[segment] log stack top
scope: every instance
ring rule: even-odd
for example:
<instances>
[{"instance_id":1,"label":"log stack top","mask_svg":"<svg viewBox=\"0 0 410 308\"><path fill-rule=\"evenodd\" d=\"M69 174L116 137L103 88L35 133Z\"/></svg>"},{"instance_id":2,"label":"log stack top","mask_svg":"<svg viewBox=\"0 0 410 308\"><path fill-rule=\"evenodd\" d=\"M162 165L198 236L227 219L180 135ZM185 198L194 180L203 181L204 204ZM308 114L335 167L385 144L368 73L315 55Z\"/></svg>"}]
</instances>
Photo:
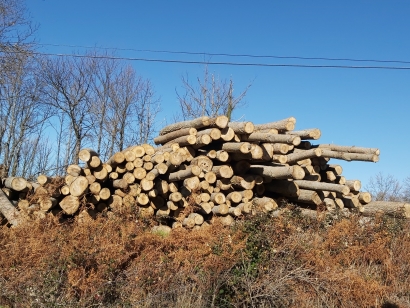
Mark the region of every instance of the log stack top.
<instances>
[{"instance_id":1,"label":"log stack top","mask_svg":"<svg viewBox=\"0 0 410 308\"><path fill-rule=\"evenodd\" d=\"M39 177L37 187L29 202L21 203L20 211L31 212L61 212L66 215L77 215L82 207L93 208L94 212L121 214L126 210L132 210L144 217L152 217L161 223L173 227L197 228L217 220L229 225L238 217L258 212L270 212L276 209L283 199L308 209L324 206L330 211L343 208L368 214L372 207L365 211L366 205L371 202L370 193L360 192L361 184L357 179L345 179L342 175L342 168L335 163L330 163L330 159L350 160L377 162L380 154L379 149L327 144L311 144L320 138L322 132L316 128L295 130L296 119L292 117L263 124L255 124L251 122L230 122L226 116L204 117L165 126L154 140L157 147L146 144L132 146L115 154L104 163L96 152L87 148L81 150L79 158L85 165L69 165L63 183L56 189L52 188L53 179L44 175ZM11 200L17 195L22 201L30 186L23 178L6 178L2 183L2 190Z\"/></svg>"}]
</instances>

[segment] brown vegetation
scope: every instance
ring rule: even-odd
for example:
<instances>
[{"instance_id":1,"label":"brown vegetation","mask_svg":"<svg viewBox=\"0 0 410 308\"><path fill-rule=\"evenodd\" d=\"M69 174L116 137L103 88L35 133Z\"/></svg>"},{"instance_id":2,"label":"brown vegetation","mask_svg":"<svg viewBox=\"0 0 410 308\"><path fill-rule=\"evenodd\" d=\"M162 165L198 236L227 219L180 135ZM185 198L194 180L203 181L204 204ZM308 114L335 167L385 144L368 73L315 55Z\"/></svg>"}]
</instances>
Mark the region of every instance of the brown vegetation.
<instances>
[{"instance_id":1,"label":"brown vegetation","mask_svg":"<svg viewBox=\"0 0 410 308\"><path fill-rule=\"evenodd\" d=\"M56 218L51 216L40 222L15 228L0 228L0 305L7 307L88 307L92 306L117 307L410 307L410 288L409 277L410 268L409 221L382 216L372 220L355 216L331 221L326 218L314 220L298 214L297 208L275 217L264 213L239 222L232 227L212 226L198 230L189 231L182 228L175 229L168 235L160 231L150 233L152 221L142 219L131 214L108 219L100 217L95 220L78 218L74 221L60 224Z\"/></svg>"}]
</instances>

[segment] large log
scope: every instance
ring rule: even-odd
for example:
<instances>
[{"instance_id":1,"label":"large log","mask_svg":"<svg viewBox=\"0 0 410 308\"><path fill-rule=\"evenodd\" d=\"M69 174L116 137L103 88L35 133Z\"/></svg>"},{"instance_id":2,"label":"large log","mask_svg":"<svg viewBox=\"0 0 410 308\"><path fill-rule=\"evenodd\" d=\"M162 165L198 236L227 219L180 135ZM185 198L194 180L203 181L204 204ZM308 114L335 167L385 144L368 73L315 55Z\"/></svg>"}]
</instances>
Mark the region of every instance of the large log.
<instances>
[{"instance_id":1,"label":"large log","mask_svg":"<svg viewBox=\"0 0 410 308\"><path fill-rule=\"evenodd\" d=\"M305 159L316 157L320 157L322 154L322 150L317 148L316 149L302 150L297 150L295 149L293 153L287 155L287 162L288 164L292 164Z\"/></svg>"},{"instance_id":2,"label":"large log","mask_svg":"<svg viewBox=\"0 0 410 308\"><path fill-rule=\"evenodd\" d=\"M11 189L15 191L22 191L26 189L27 187L27 182L24 178L20 177L7 177L9 178L5 178L3 183L4 187L10 188Z\"/></svg>"},{"instance_id":3,"label":"large log","mask_svg":"<svg viewBox=\"0 0 410 308\"><path fill-rule=\"evenodd\" d=\"M206 116L198 118L191 120L174 123L164 127L160 132L159 135L161 136L169 133L175 131L185 128L195 128L197 129L205 127L210 125L210 118Z\"/></svg>"},{"instance_id":4,"label":"large log","mask_svg":"<svg viewBox=\"0 0 410 308\"><path fill-rule=\"evenodd\" d=\"M235 133L238 134L252 134L255 128L253 123L251 122L230 122L229 124L228 122L228 127L232 128Z\"/></svg>"},{"instance_id":5,"label":"large log","mask_svg":"<svg viewBox=\"0 0 410 308\"><path fill-rule=\"evenodd\" d=\"M73 196L78 197L82 195L87 191L89 184L87 178L83 176L79 176L75 178L75 179L70 185L70 194Z\"/></svg>"},{"instance_id":6,"label":"large log","mask_svg":"<svg viewBox=\"0 0 410 308\"><path fill-rule=\"evenodd\" d=\"M240 143L232 142L227 142L222 145L222 150L233 153L241 153L246 154L251 152L252 147L250 143L246 142L238 142Z\"/></svg>"},{"instance_id":7,"label":"large log","mask_svg":"<svg viewBox=\"0 0 410 308\"><path fill-rule=\"evenodd\" d=\"M72 214L76 213L79 208L80 204L80 201L78 197L77 196L69 195L68 195L61 200L59 204L65 214L70 215L74 215Z\"/></svg>"},{"instance_id":8,"label":"large log","mask_svg":"<svg viewBox=\"0 0 410 308\"><path fill-rule=\"evenodd\" d=\"M22 217L19 212L6 196L2 190L0 188L0 211L1 213L7 220L12 226L18 226L22 221Z\"/></svg>"},{"instance_id":9,"label":"large log","mask_svg":"<svg viewBox=\"0 0 410 308\"><path fill-rule=\"evenodd\" d=\"M364 206L364 209L362 213L365 216L372 216L379 213L382 213L389 216L397 217L410 218L410 203L400 202L378 201L372 201Z\"/></svg>"}]
</instances>

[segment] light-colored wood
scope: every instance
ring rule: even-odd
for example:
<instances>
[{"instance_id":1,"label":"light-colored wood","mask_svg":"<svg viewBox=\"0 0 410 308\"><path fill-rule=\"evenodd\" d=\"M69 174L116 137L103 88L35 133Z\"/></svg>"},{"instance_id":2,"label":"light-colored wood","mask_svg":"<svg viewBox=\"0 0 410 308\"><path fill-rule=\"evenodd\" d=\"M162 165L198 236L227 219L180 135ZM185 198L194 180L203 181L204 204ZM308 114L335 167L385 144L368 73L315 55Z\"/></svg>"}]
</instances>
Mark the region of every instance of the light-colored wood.
<instances>
[{"instance_id":1,"label":"light-colored wood","mask_svg":"<svg viewBox=\"0 0 410 308\"><path fill-rule=\"evenodd\" d=\"M229 210L229 208L227 204L223 203L221 204L216 205L212 208L212 212L217 215L224 215L228 214Z\"/></svg>"},{"instance_id":2,"label":"light-colored wood","mask_svg":"<svg viewBox=\"0 0 410 308\"><path fill-rule=\"evenodd\" d=\"M242 211L240 207L230 207L228 211L229 214L233 216L238 217L242 215Z\"/></svg>"},{"instance_id":3,"label":"light-colored wood","mask_svg":"<svg viewBox=\"0 0 410 308\"><path fill-rule=\"evenodd\" d=\"M223 150L220 150L216 152L216 160L220 161L221 162L228 162L230 157L228 152L227 152Z\"/></svg>"},{"instance_id":4,"label":"light-colored wood","mask_svg":"<svg viewBox=\"0 0 410 308\"><path fill-rule=\"evenodd\" d=\"M126 180L122 179L117 179L112 182L112 186L115 188L118 188L123 190L127 189L129 184L128 184Z\"/></svg>"},{"instance_id":5,"label":"light-colored wood","mask_svg":"<svg viewBox=\"0 0 410 308\"><path fill-rule=\"evenodd\" d=\"M187 178L183 181L183 185L189 189L192 190L196 190L198 189L200 185L200 181L198 176L194 176L192 177Z\"/></svg>"},{"instance_id":6,"label":"light-colored wood","mask_svg":"<svg viewBox=\"0 0 410 308\"><path fill-rule=\"evenodd\" d=\"M367 204L371 202L372 201L372 197L370 193L368 192L360 192L358 195L358 197L359 201L363 204Z\"/></svg>"},{"instance_id":7,"label":"light-colored wood","mask_svg":"<svg viewBox=\"0 0 410 308\"><path fill-rule=\"evenodd\" d=\"M209 126L214 127L222 128L222 129L227 127L227 126L229 122L229 118L224 115L220 115L209 119Z\"/></svg>"},{"instance_id":8,"label":"light-colored wood","mask_svg":"<svg viewBox=\"0 0 410 308\"><path fill-rule=\"evenodd\" d=\"M78 210L80 205L80 201L78 197L71 195L69 195L65 197L59 202L59 204L65 214L70 215L71 215L75 214Z\"/></svg>"},{"instance_id":9,"label":"light-colored wood","mask_svg":"<svg viewBox=\"0 0 410 308\"><path fill-rule=\"evenodd\" d=\"M318 147L327 149L338 152L355 153L369 154L380 155L380 150L376 148L370 148L351 146L343 146L331 144L319 144Z\"/></svg>"},{"instance_id":10,"label":"light-colored wood","mask_svg":"<svg viewBox=\"0 0 410 308\"><path fill-rule=\"evenodd\" d=\"M240 203L242 201L242 197L243 198L241 193L237 191L232 191L234 192L230 192L226 197L226 200L228 200L234 203Z\"/></svg>"},{"instance_id":11,"label":"light-colored wood","mask_svg":"<svg viewBox=\"0 0 410 308\"><path fill-rule=\"evenodd\" d=\"M196 144L197 140L197 136L195 135L185 135L187 136L182 136L170 141L163 146L167 146L176 143L181 147L181 146L192 145Z\"/></svg>"},{"instance_id":12,"label":"light-colored wood","mask_svg":"<svg viewBox=\"0 0 410 308\"><path fill-rule=\"evenodd\" d=\"M278 205L274 199L267 197L263 197L261 198L253 198L252 200L253 208L260 211L266 212L270 212L278 208Z\"/></svg>"},{"instance_id":13,"label":"light-colored wood","mask_svg":"<svg viewBox=\"0 0 410 308\"><path fill-rule=\"evenodd\" d=\"M217 193L212 193L211 196L210 200L216 204L222 204L226 202L226 198L224 194L219 192Z\"/></svg>"},{"instance_id":14,"label":"light-colored wood","mask_svg":"<svg viewBox=\"0 0 410 308\"><path fill-rule=\"evenodd\" d=\"M143 193L140 193L137 197L137 203L142 206L143 206L148 204L150 200L147 194Z\"/></svg>"},{"instance_id":15,"label":"light-colored wood","mask_svg":"<svg viewBox=\"0 0 410 308\"><path fill-rule=\"evenodd\" d=\"M135 179L140 180L141 180L146 177L147 172L144 168L140 167L134 169L133 174L135 178Z\"/></svg>"},{"instance_id":16,"label":"light-colored wood","mask_svg":"<svg viewBox=\"0 0 410 308\"><path fill-rule=\"evenodd\" d=\"M255 184L255 180L253 175L246 175L242 176L234 175L230 180L231 185L234 187L236 187L242 189L248 189L250 190L254 188Z\"/></svg>"},{"instance_id":17,"label":"light-colored wood","mask_svg":"<svg viewBox=\"0 0 410 308\"><path fill-rule=\"evenodd\" d=\"M238 142L240 143L232 142L227 142L222 145L222 150L233 153L241 153L246 154L251 152L252 147L250 143L248 142Z\"/></svg>"},{"instance_id":18,"label":"light-colored wood","mask_svg":"<svg viewBox=\"0 0 410 308\"><path fill-rule=\"evenodd\" d=\"M345 152L339 152L331 150L327 148L322 148L322 156L325 158L331 158L340 159L348 161L364 161L375 162L379 161L379 156L374 154L353 153Z\"/></svg>"},{"instance_id":19,"label":"light-colored wood","mask_svg":"<svg viewBox=\"0 0 410 308\"><path fill-rule=\"evenodd\" d=\"M254 132L255 127L253 123L251 122L229 122L228 125L228 127L232 128L235 133L238 134L250 134Z\"/></svg>"},{"instance_id":20,"label":"light-colored wood","mask_svg":"<svg viewBox=\"0 0 410 308\"><path fill-rule=\"evenodd\" d=\"M20 177L8 177L3 181L3 185L8 188L12 189L12 190L20 192L21 191L26 190L27 186L27 182L24 178Z\"/></svg>"},{"instance_id":21,"label":"light-colored wood","mask_svg":"<svg viewBox=\"0 0 410 308\"><path fill-rule=\"evenodd\" d=\"M300 189L299 192L299 196L293 200L298 202L311 204L318 205L322 203L322 201L320 197L316 191L312 190L304 189Z\"/></svg>"},{"instance_id":22,"label":"light-colored wood","mask_svg":"<svg viewBox=\"0 0 410 308\"><path fill-rule=\"evenodd\" d=\"M39 174L41 175L37 176L37 181L40 185L44 185L51 182L51 177L49 177L43 174Z\"/></svg>"},{"instance_id":23,"label":"light-colored wood","mask_svg":"<svg viewBox=\"0 0 410 308\"><path fill-rule=\"evenodd\" d=\"M145 178L140 181L140 186L142 190L147 192L154 188L154 182L152 180L148 180Z\"/></svg>"},{"instance_id":24,"label":"light-colored wood","mask_svg":"<svg viewBox=\"0 0 410 308\"><path fill-rule=\"evenodd\" d=\"M197 133L198 138L199 137L205 135L209 136L212 140L219 140L221 137L221 131L217 128L211 128L203 130L202 130Z\"/></svg>"},{"instance_id":25,"label":"light-colored wood","mask_svg":"<svg viewBox=\"0 0 410 308\"><path fill-rule=\"evenodd\" d=\"M205 127L210 125L211 122L209 117L206 116L198 118L191 120L174 123L164 127L160 132L159 134L160 136L168 134L168 133L176 131L185 128L195 128L197 129Z\"/></svg>"},{"instance_id":26,"label":"light-colored wood","mask_svg":"<svg viewBox=\"0 0 410 308\"><path fill-rule=\"evenodd\" d=\"M250 202L244 202L239 204L238 203L237 208L239 208L240 209L242 213L247 214L251 213L252 209L252 203Z\"/></svg>"},{"instance_id":27,"label":"light-colored wood","mask_svg":"<svg viewBox=\"0 0 410 308\"><path fill-rule=\"evenodd\" d=\"M12 226L17 226L23 222L23 219L21 214L20 213L16 208L10 201L4 193L3 190L0 190L0 212L7 220Z\"/></svg>"},{"instance_id":28,"label":"light-colored wood","mask_svg":"<svg viewBox=\"0 0 410 308\"><path fill-rule=\"evenodd\" d=\"M214 172L217 177L224 178L231 178L233 175L233 170L230 165L221 165L219 166L213 166L212 168L212 172Z\"/></svg>"},{"instance_id":29,"label":"light-colored wood","mask_svg":"<svg viewBox=\"0 0 410 308\"><path fill-rule=\"evenodd\" d=\"M290 117L285 119L273 122L263 124L259 124L255 125L254 126L255 131L258 131L268 129L275 129L279 131L290 131L294 129L295 127L296 120L294 117Z\"/></svg>"},{"instance_id":30,"label":"light-colored wood","mask_svg":"<svg viewBox=\"0 0 410 308\"><path fill-rule=\"evenodd\" d=\"M197 213L193 213L189 214L188 218L189 218L193 219L196 225L202 225L202 224L204 221L204 217L201 215Z\"/></svg>"},{"instance_id":31,"label":"light-colored wood","mask_svg":"<svg viewBox=\"0 0 410 308\"><path fill-rule=\"evenodd\" d=\"M297 165L293 166L288 166L276 167L261 165L251 165L250 172L255 174L274 179L294 179L299 180L305 178L305 173L302 167Z\"/></svg>"},{"instance_id":32,"label":"light-colored wood","mask_svg":"<svg viewBox=\"0 0 410 308\"><path fill-rule=\"evenodd\" d=\"M227 127L223 129L221 129L221 139L224 141L228 142L234 139L235 135L234 129Z\"/></svg>"},{"instance_id":33,"label":"light-colored wood","mask_svg":"<svg viewBox=\"0 0 410 308\"><path fill-rule=\"evenodd\" d=\"M88 148L84 148L80 150L79 155L79 159L84 162L89 162L93 156L99 156L97 155L99 154L92 149Z\"/></svg>"},{"instance_id":34,"label":"light-colored wood","mask_svg":"<svg viewBox=\"0 0 410 308\"><path fill-rule=\"evenodd\" d=\"M108 171L105 166L101 165L93 171L93 174L97 180L102 181L106 180L108 177Z\"/></svg>"},{"instance_id":35,"label":"light-colored wood","mask_svg":"<svg viewBox=\"0 0 410 308\"><path fill-rule=\"evenodd\" d=\"M153 140L155 144L165 144L169 142L182 136L191 135L196 135L197 133L197 129L192 127L189 127L174 131L164 135L158 136Z\"/></svg>"},{"instance_id":36,"label":"light-colored wood","mask_svg":"<svg viewBox=\"0 0 410 308\"><path fill-rule=\"evenodd\" d=\"M359 180L346 180L346 182L345 184L351 191L356 192L360 191L361 187L361 181Z\"/></svg>"},{"instance_id":37,"label":"light-colored wood","mask_svg":"<svg viewBox=\"0 0 410 308\"><path fill-rule=\"evenodd\" d=\"M244 140L242 141L254 142L275 143L283 143L292 144L296 146L300 144L301 140L299 136L287 135L280 135L282 134L275 135L267 133L263 133L255 132L249 135L243 135L242 139Z\"/></svg>"},{"instance_id":38,"label":"light-colored wood","mask_svg":"<svg viewBox=\"0 0 410 308\"><path fill-rule=\"evenodd\" d=\"M220 191L224 191L233 189L231 184L230 179L226 179L222 178L216 181L216 187L214 188L219 188Z\"/></svg>"},{"instance_id":39,"label":"light-colored wood","mask_svg":"<svg viewBox=\"0 0 410 308\"><path fill-rule=\"evenodd\" d=\"M319 182L314 182L302 180L297 180L293 181L301 188L303 189L314 190L324 190L336 192L346 195L350 192L350 189L346 186L338 184Z\"/></svg>"},{"instance_id":40,"label":"light-colored wood","mask_svg":"<svg viewBox=\"0 0 410 308\"><path fill-rule=\"evenodd\" d=\"M320 157L322 154L322 150L318 148L314 148L316 149L305 150L301 150L295 151L298 149L295 149L293 153L287 155L287 163L289 164L293 164L297 162L305 159L309 159L313 157Z\"/></svg>"},{"instance_id":41,"label":"light-colored wood","mask_svg":"<svg viewBox=\"0 0 410 308\"><path fill-rule=\"evenodd\" d=\"M87 178L83 176L79 176L74 179L74 180L70 185L70 194L73 196L78 197L82 195L87 191L89 184Z\"/></svg>"},{"instance_id":42,"label":"light-colored wood","mask_svg":"<svg viewBox=\"0 0 410 308\"><path fill-rule=\"evenodd\" d=\"M300 130L298 131L286 132L286 134L290 134L299 136L302 140L306 140L311 139L316 140L320 138L321 137L321 133L320 129L315 128L311 128L311 129Z\"/></svg>"},{"instance_id":43,"label":"light-colored wood","mask_svg":"<svg viewBox=\"0 0 410 308\"><path fill-rule=\"evenodd\" d=\"M180 171L174 172L169 174L167 180L171 182L184 180L190 177L197 176L200 174L201 170L199 166L193 165L192 166L188 166L187 169L183 170L178 170Z\"/></svg>"}]
</instances>

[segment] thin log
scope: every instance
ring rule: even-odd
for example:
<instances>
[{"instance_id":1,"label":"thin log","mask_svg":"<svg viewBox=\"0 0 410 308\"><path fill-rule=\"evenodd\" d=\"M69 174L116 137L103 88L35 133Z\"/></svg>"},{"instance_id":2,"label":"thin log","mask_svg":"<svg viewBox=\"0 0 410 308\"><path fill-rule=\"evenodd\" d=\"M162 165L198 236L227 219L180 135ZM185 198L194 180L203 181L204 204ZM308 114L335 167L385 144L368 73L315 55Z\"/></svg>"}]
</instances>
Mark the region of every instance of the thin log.
<instances>
[{"instance_id":1,"label":"thin log","mask_svg":"<svg viewBox=\"0 0 410 308\"><path fill-rule=\"evenodd\" d=\"M246 154L251 152L252 147L250 143L248 142L238 142L240 143L232 142L227 142L222 145L222 150L233 153L241 153Z\"/></svg>"},{"instance_id":2,"label":"thin log","mask_svg":"<svg viewBox=\"0 0 410 308\"><path fill-rule=\"evenodd\" d=\"M380 150L376 148L357 147L355 146L343 146L331 144L319 144L318 147L327 149L339 152L353 153L372 154L376 155L380 155Z\"/></svg>"},{"instance_id":3,"label":"thin log","mask_svg":"<svg viewBox=\"0 0 410 308\"><path fill-rule=\"evenodd\" d=\"M314 190L323 190L337 192L346 195L350 192L350 189L346 186L338 184L319 182L314 182L302 180L297 180L293 181L301 188L303 189Z\"/></svg>"},{"instance_id":4,"label":"thin log","mask_svg":"<svg viewBox=\"0 0 410 308\"><path fill-rule=\"evenodd\" d=\"M320 138L321 137L321 133L320 129L315 128L311 128L311 129L300 130L298 131L286 132L286 134L290 134L299 136L302 140L306 140L311 139L316 140Z\"/></svg>"},{"instance_id":5,"label":"thin log","mask_svg":"<svg viewBox=\"0 0 410 308\"><path fill-rule=\"evenodd\" d=\"M375 162L379 161L379 156L374 154L351 153L347 152L339 152L331 150L327 148L322 148L322 156L325 158L331 158L340 159L348 161L364 161Z\"/></svg>"},{"instance_id":6,"label":"thin log","mask_svg":"<svg viewBox=\"0 0 410 308\"><path fill-rule=\"evenodd\" d=\"M293 179L300 180L305 177L305 173L302 167L298 166L299 165L292 166L274 167L262 165L251 165L249 172L266 177L274 179Z\"/></svg>"},{"instance_id":7,"label":"thin log","mask_svg":"<svg viewBox=\"0 0 410 308\"><path fill-rule=\"evenodd\" d=\"M219 129L215 128L211 128L203 130L202 130L197 133L198 138L200 136L207 135L213 140L219 140L221 137L221 131Z\"/></svg>"},{"instance_id":8,"label":"thin log","mask_svg":"<svg viewBox=\"0 0 410 308\"><path fill-rule=\"evenodd\" d=\"M296 162L301 160L308 159L315 157L320 157L322 154L322 150L318 148L314 149L306 150L302 150L296 151L296 148L294 153L290 154L287 155L287 163L290 164L296 163Z\"/></svg>"},{"instance_id":9,"label":"thin log","mask_svg":"<svg viewBox=\"0 0 410 308\"><path fill-rule=\"evenodd\" d=\"M277 143L283 143L292 144L296 146L300 144L301 140L302 139L298 136L290 135L280 135L282 134L275 135L267 133L263 133L255 132L249 135L243 135L242 138L245 141L252 142L256 142Z\"/></svg>"},{"instance_id":10,"label":"thin log","mask_svg":"<svg viewBox=\"0 0 410 308\"><path fill-rule=\"evenodd\" d=\"M210 125L211 121L210 121L209 117L205 116L203 117L197 118L192 120L184 121L171 124L165 127L161 130L159 134L160 136L168 134L168 133L176 131L185 128L195 128L197 129L205 127Z\"/></svg>"},{"instance_id":11,"label":"thin log","mask_svg":"<svg viewBox=\"0 0 410 308\"><path fill-rule=\"evenodd\" d=\"M294 117L290 117L285 119L273 122L262 124L254 125L255 129L255 131L267 129L276 129L280 131L290 131L294 129L295 127L296 120Z\"/></svg>"},{"instance_id":12,"label":"thin log","mask_svg":"<svg viewBox=\"0 0 410 308\"><path fill-rule=\"evenodd\" d=\"M192 127L189 127L178 130L177 130L161 136L156 136L158 137L154 138L154 143L157 144L165 144L169 142L182 136L191 135L196 135L197 133L197 129Z\"/></svg>"}]
</instances>

